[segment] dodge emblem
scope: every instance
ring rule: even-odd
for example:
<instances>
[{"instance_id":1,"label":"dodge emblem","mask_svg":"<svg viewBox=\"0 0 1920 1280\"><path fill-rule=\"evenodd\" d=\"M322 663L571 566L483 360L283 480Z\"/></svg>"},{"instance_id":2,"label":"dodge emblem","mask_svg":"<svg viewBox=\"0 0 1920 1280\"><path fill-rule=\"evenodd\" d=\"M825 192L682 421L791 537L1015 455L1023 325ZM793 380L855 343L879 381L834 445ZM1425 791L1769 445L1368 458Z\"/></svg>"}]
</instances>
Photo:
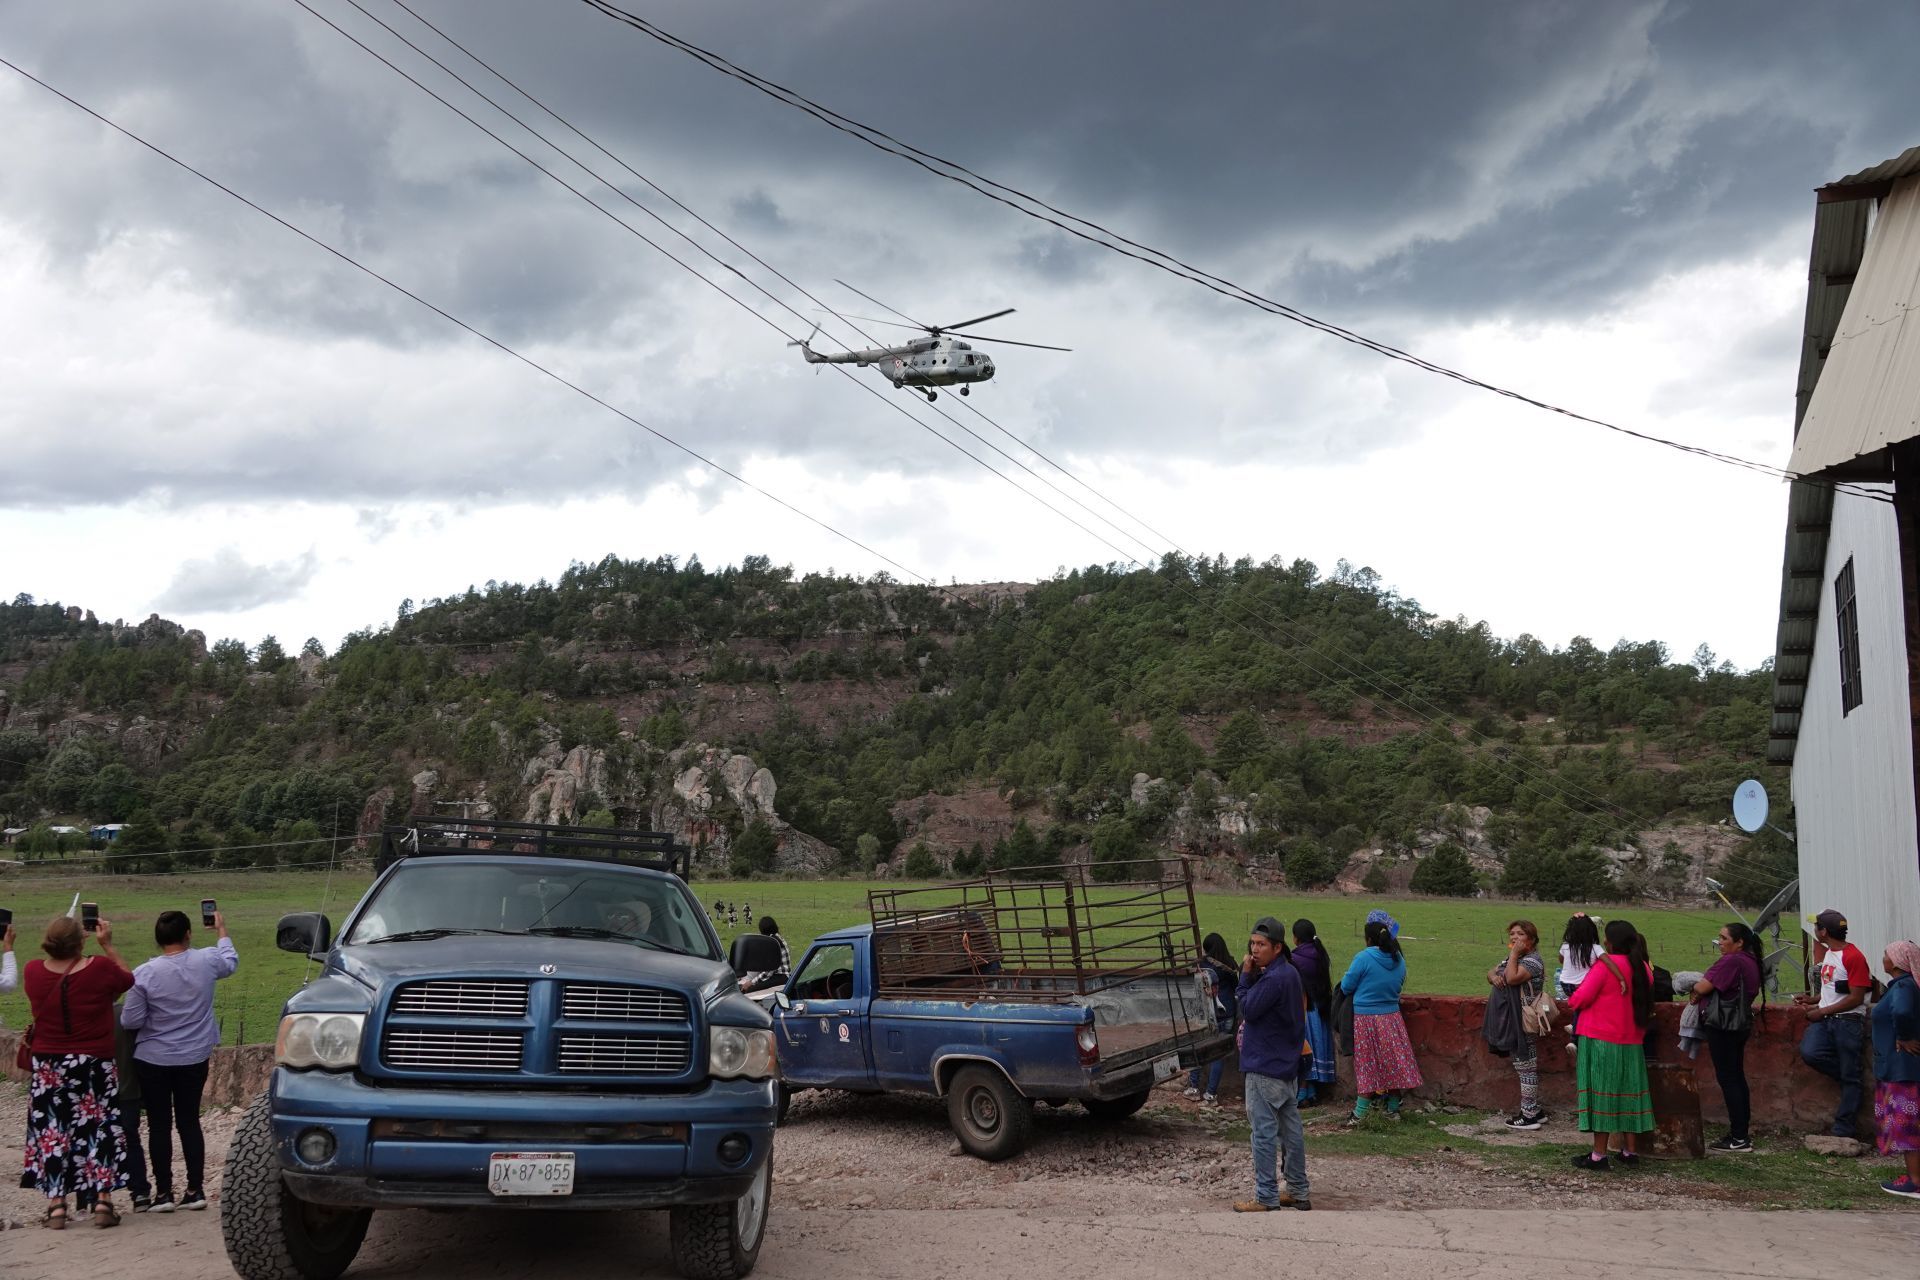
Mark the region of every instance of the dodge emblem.
<instances>
[{"instance_id":1,"label":"dodge emblem","mask_svg":"<svg viewBox=\"0 0 1920 1280\"><path fill-rule=\"evenodd\" d=\"M556 966L550 963L539 965L539 971L544 975L553 975L556 971Z\"/></svg>"}]
</instances>

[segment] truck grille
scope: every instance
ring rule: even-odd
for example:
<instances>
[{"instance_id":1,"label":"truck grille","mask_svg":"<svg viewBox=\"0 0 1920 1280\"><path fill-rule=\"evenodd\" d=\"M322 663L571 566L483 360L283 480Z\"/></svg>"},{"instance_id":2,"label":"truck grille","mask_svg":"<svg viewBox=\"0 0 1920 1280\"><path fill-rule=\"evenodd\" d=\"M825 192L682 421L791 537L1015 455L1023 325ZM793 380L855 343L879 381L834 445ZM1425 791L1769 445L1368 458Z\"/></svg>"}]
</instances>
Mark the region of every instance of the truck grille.
<instances>
[{"instance_id":1,"label":"truck grille","mask_svg":"<svg viewBox=\"0 0 1920 1280\"><path fill-rule=\"evenodd\" d=\"M452 1029L444 1031L394 1027L387 1030L382 1053L384 1064L393 1068L460 1071L515 1072L522 1067L522 1036L519 1032Z\"/></svg>"},{"instance_id":2,"label":"truck grille","mask_svg":"<svg viewBox=\"0 0 1920 1280\"><path fill-rule=\"evenodd\" d=\"M559 1041L558 1068L564 1074L678 1075L689 1069L691 1053L691 1038L686 1036L597 1034L593 1035L562 1035Z\"/></svg>"},{"instance_id":3,"label":"truck grille","mask_svg":"<svg viewBox=\"0 0 1920 1280\"><path fill-rule=\"evenodd\" d=\"M528 988L525 982L505 982L437 980L408 984L396 994L392 1008L395 1013L475 1017L523 1017L528 1010Z\"/></svg>"},{"instance_id":4,"label":"truck grille","mask_svg":"<svg viewBox=\"0 0 1920 1280\"><path fill-rule=\"evenodd\" d=\"M569 1020L600 1020L630 1022L687 1022L689 1017L687 1001L677 993L652 988L640 987L569 984L564 988L562 1017Z\"/></svg>"}]
</instances>

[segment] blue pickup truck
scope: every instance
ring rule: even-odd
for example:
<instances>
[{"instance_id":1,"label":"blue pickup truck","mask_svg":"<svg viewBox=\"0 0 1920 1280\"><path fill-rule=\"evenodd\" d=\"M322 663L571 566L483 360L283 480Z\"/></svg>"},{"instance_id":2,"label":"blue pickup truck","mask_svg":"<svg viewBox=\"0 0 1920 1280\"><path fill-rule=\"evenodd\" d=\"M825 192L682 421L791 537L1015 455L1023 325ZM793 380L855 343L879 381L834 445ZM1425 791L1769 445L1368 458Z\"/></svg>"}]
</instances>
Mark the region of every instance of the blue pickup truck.
<instances>
[{"instance_id":1,"label":"blue pickup truck","mask_svg":"<svg viewBox=\"0 0 1920 1280\"><path fill-rule=\"evenodd\" d=\"M784 987L767 994L778 1042L782 1117L794 1092L812 1089L933 1094L947 1102L949 1120L965 1151L992 1161L1016 1156L1031 1139L1034 1104L1077 1103L1096 1119L1118 1120L1137 1112L1158 1082L1229 1052L1232 1037L1217 1029L1212 999L1195 975L1198 941L1190 875L1183 860L1102 866L1095 880L1084 866L1045 868L928 889L882 890L871 895L871 921L816 938Z\"/></svg>"},{"instance_id":2,"label":"blue pickup truck","mask_svg":"<svg viewBox=\"0 0 1920 1280\"><path fill-rule=\"evenodd\" d=\"M229 1151L221 1209L222 1232L232 1266L246 1280L333 1280L353 1262L374 1211L399 1208L528 1210L667 1209L676 1268L692 1280L737 1280L752 1271L765 1234L777 1103L775 1042L767 1012L741 994L710 924L685 884L687 850L657 833L423 819L385 833L378 876L334 940L324 915L291 915L280 922L278 945L323 961L322 972L285 1003L271 1085L247 1111Z\"/></svg>"}]
</instances>

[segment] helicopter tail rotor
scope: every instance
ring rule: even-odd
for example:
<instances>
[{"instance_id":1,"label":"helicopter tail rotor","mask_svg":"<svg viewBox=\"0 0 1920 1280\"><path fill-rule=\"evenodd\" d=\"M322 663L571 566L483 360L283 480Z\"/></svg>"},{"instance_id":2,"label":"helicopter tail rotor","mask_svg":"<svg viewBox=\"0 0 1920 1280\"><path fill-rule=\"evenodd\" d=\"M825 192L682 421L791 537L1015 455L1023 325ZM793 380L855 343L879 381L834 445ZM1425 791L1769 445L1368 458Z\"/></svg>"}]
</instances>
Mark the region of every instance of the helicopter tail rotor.
<instances>
[{"instance_id":1,"label":"helicopter tail rotor","mask_svg":"<svg viewBox=\"0 0 1920 1280\"><path fill-rule=\"evenodd\" d=\"M788 341L785 346L801 348L803 355L809 363L821 363L821 358L815 355L810 346L811 341L820 331L820 324L816 321L806 339Z\"/></svg>"}]
</instances>

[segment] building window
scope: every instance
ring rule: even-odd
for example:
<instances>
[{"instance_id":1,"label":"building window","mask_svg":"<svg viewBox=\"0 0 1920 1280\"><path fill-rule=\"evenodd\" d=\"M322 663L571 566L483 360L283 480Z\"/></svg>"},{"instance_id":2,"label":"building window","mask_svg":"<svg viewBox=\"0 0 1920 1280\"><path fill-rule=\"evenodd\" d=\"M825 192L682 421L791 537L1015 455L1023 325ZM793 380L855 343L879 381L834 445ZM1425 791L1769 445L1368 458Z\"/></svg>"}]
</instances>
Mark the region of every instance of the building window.
<instances>
[{"instance_id":1,"label":"building window","mask_svg":"<svg viewBox=\"0 0 1920 1280\"><path fill-rule=\"evenodd\" d=\"M1838 633L1838 652L1843 716L1863 702L1853 562L1850 558L1835 580L1836 622Z\"/></svg>"}]
</instances>

